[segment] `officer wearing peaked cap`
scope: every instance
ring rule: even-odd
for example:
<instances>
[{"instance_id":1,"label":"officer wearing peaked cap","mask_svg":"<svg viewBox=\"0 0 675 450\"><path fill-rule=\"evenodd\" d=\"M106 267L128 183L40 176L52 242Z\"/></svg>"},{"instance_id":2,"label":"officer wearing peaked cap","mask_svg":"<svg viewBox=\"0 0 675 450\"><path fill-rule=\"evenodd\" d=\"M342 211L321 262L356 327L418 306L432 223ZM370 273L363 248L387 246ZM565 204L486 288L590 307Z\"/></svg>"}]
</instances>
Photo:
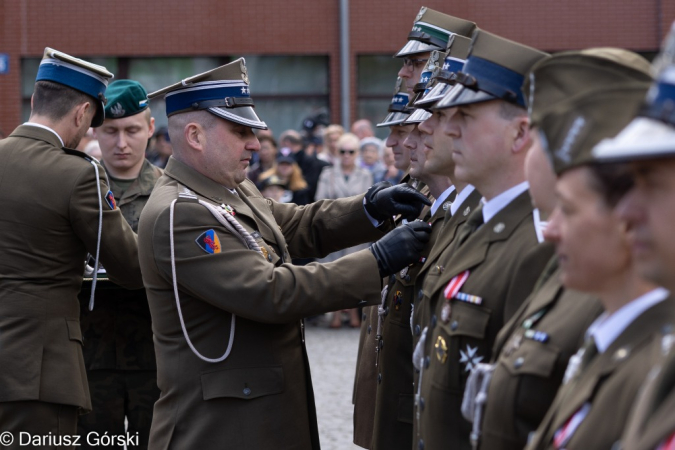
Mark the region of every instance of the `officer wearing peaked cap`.
<instances>
[{"instance_id":1,"label":"officer wearing peaked cap","mask_svg":"<svg viewBox=\"0 0 675 450\"><path fill-rule=\"evenodd\" d=\"M618 209L621 217L629 222L640 248L635 253L639 271L647 278L673 291L675 270L675 254L673 250L672 225L675 214L675 188L673 182L675 171L675 118L673 114L675 102L675 26L673 26L661 52L653 65L658 78L651 87L637 117L614 138L603 140L592 152L599 161L612 163L625 162L636 180L634 186L622 200ZM675 353L672 345L675 340L672 330L667 330L662 339L659 351L664 357L643 382L643 387L635 402L622 439L622 448L628 450L651 450L672 448L675 438L675 382Z\"/></svg>"},{"instance_id":2,"label":"officer wearing peaked cap","mask_svg":"<svg viewBox=\"0 0 675 450\"><path fill-rule=\"evenodd\" d=\"M29 121L15 129L9 137L0 142L0 185L13 188L1 190L0 199L3 219L0 223L0 261L2 276L0 284L0 386L0 429L14 433L18 446L18 431L55 436L76 434L78 413L92 409L84 366L77 294L80 289L86 253L99 256L111 279L125 288L143 288L138 262L136 237L115 205L102 166L82 153L73 149L90 126L99 126L103 118L103 106L107 84L112 75L106 69L46 47L39 69L32 99L32 109Z\"/></svg>"},{"instance_id":3,"label":"officer wearing peaked cap","mask_svg":"<svg viewBox=\"0 0 675 450\"><path fill-rule=\"evenodd\" d=\"M415 260L428 236L428 224L412 224L393 231L366 249L327 264L314 263L300 267L292 266L289 256L316 257L383 236L379 228L391 228L391 216L398 213L417 216L427 200L413 190L402 186L370 189L367 194L339 200L326 200L302 207L266 200L244 175L251 156L260 146L251 128L267 128L256 114L243 58L221 67L189 78L149 95L165 95L173 153L142 214L139 226L140 258L153 324L161 398L155 404L149 449L212 447L215 441L234 448L268 449L287 448L319 449L319 441L307 358L304 345L303 317L379 301L380 277L387 276Z\"/></svg>"},{"instance_id":4,"label":"officer wearing peaked cap","mask_svg":"<svg viewBox=\"0 0 675 450\"><path fill-rule=\"evenodd\" d=\"M470 417L480 449L499 449L523 448L527 442L528 435L536 429L549 408L562 381L569 359L578 349L583 339L583 333L603 310L595 296L564 288L560 279L562 273L555 255L548 264L534 291L510 321L500 331L494 344L490 383L478 386L480 370L473 371L465 391L465 402L487 394L487 400L482 411L480 406L474 408ZM581 51L559 53L536 64L528 76L522 89L528 102L532 126L536 127L547 111L573 96L588 95L613 85L623 85L628 82L650 80L649 66L645 59L630 51L613 48L595 48ZM529 150L526 171L534 203L543 217L549 217L555 206L555 187L556 175L537 137ZM505 416L506 410L514 412Z\"/></svg>"},{"instance_id":5,"label":"officer wearing peaked cap","mask_svg":"<svg viewBox=\"0 0 675 450\"><path fill-rule=\"evenodd\" d=\"M456 108L442 130L453 139L454 178L472 185L484 196L480 206L469 213L467 220L458 230L452 243L441 252L435 267L426 274L422 289L423 300L434 305L425 336L420 338L423 346L415 357L421 370L415 417L419 422L415 445L420 449L452 448L469 449L471 428L461 414L462 395L468 374L478 364L489 360L493 343L499 330L530 293L552 251L539 248L538 225L523 172L525 154L530 145L529 124L523 99L517 95L525 75L534 63L548 55L542 52L477 29L474 34L471 52L457 80L459 84L430 109L434 109L458 88L472 91L447 107ZM515 95L500 95L512 91Z\"/></svg>"},{"instance_id":6,"label":"officer wearing peaked cap","mask_svg":"<svg viewBox=\"0 0 675 450\"><path fill-rule=\"evenodd\" d=\"M412 30L408 36L408 41L394 57L404 58L403 65L398 74L403 80L408 93L413 96L415 85L420 82L420 75L432 51L445 51L451 41L457 36L470 37L476 28L476 23L451 16L422 6L414 22Z\"/></svg>"},{"instance_id":7,"label":"officer wearing peaked cap","mask_svg":"<svg viewBox=\"0 0 675 450\"><path fill-rule=\"evenodd\" d=\"M147 447L153 406L159 395L156 380L156 368L149 307L144 289L130 290L122 289L110 282L100 279L94 311L88 311L90 279L85 279L80 297L82 330L85 341L84 356L92 401L92 412L80 418L78 428L83 448L88 448L87 434L94 431L102 435L107 432L115 435L124 434L126 420L128 424L127 431L132 435L138 434L140 447ZM105 108L105 119L101 127L94 130L101 148L102 160L116 204L133 230L137 231L140 215L162 171L144 158L148 141L154 132L154 119L151 114L147 92L141 84L133 80L117 80L110 84L106 92L108 101Z\"/></svg>"},{"instance_id":8,"label":"officer wearing peaked cap","mask_svg":"<svg viewBox=\"0 0 675 450\"><path fill-rule=\"evenodd\" d=\"M615 135L633 116L649 85L645 78L646 70L626 82L626 68L617 68L617 82L601 84L590 91L586 85L546 110L538 124L544 148L558 176L556 186L559 202L550 218L545 234L556 246L560 259L561 281L566 288L595 293L605 311L585 331L583 347L570 359L562 385L545 417L528 445L530 449L557 448L581 449L592 448L614 448L624 431L631 405L660 349L663 326L672 326L675 314L667 292L640 276L630 251L625 224L619 222L613 209L622 193L630 187L630 179L621 168L597 166L591 152L593 146L604 137ZM604 258L595 261L592 256L601 248ZM591 61L584 71L598 62ZM540 82L535 73L534 85ZM600 52L589 58L597 58Z\"/></svg>"}]
</instances>

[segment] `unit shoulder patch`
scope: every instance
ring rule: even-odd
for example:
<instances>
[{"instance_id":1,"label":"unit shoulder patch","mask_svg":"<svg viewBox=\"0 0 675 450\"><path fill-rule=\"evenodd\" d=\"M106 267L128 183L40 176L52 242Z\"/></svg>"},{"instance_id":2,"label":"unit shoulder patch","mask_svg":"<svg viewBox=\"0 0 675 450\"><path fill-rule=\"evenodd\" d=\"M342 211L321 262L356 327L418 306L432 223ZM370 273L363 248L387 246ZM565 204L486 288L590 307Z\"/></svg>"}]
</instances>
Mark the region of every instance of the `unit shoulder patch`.
<instances>
[{"instance_id":1,"label":"unit shoulder patch","mask_svg":"<svg viewBox=\"0 0 675 450\"><path fill-rule=\"evenodd\" d=\"M213 229L209 229L201 234L195 241L200 248L206 252L210 254L215 254L221 252L221 246L219 238L216 233Z\"/></svg>"}]
</instances>

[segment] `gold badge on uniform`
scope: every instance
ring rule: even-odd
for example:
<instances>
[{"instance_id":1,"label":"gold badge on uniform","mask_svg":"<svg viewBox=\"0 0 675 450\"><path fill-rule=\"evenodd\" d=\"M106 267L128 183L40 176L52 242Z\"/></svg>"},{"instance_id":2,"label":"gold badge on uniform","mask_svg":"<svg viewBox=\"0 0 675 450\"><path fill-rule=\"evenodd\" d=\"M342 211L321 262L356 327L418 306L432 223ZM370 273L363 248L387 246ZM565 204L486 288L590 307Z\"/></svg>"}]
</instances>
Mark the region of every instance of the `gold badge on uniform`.
<instances>
[{"instance_id":1,"label":"gold badge on uniform","mask_svg":"<svg viewBox=\"0 0 675 450\"><path fill-rule=\"evenodd\" d=\"M445 339L441 336L439 336L434 346L437 358L442 365L447 361L447 345Z\"/></svg>"},{"instance_id":2,"label":"gold badge on uniform","mask_svg":"<svg viewBox=\"0 0 675 450\"><path fill-rule=\"evenodd\" d=\"M268 260L269 260L269 253L267 249L265 247L261 246L260 245L261 252L265 259Z\"/></svg>"}]
</instances>

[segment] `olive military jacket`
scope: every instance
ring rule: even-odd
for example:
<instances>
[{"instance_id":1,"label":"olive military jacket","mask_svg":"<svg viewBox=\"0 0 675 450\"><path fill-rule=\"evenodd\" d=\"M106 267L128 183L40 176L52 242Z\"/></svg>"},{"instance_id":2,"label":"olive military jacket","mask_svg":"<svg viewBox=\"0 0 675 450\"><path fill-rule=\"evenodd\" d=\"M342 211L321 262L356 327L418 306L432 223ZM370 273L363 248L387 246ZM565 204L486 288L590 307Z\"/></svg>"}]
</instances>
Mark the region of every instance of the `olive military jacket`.
<instances>
[{"instance_id":1,"label":"olive military jacket","mask_svg":"<svg viewBox=\"0 0 675 450\"><path fill-rule=\"evenodd\" d=\"M435 309L431 318L425 346L426 354L420 376L420 396L415 410L419 416L418 437L413 447L430 450L444 448L469 449L470 424L461 416L461 405L467 377L475 364L489 360L497 333L532 291L535 283L551 255L550 249L543 252L538 243L529 192L524 192L509 203L490 220L475 231L462 243L461 238L469 224L482 213L482 208L475 209L460 229L453 243L438 260L439 274L426 274L423 288L425 296L435 299ZM444 291L454 278L469 270L468 277L455 297L447 302Z\"/></svg>"},{"instance_id":2,"label":"olive military jacket","mask_svg":"<svg viewBox=\"0 0 675 450\"><path fill-rule=\"evenodd\" d=\"M571 437L565 447L570 450L579 449L611 449L619 441L626 427L629 414L639 391L652 367L658 363L657 355L662 343L664 326L670 329L675 322L675 300L669 298L648 309L635 319L616 339L604 353L596 355L575 382L570 382L560 388L552 405L535 434L527 449L554 449L554 434L565 425L572 416L587 402L593 406Z\"/></svg>"},{"instance_id":3,"label":"olive military jacket","mask_svg":"<svg viewBox=\"0 0 675 450\"><path fill-rule=\"evenodd\" d=\"M378 324L378 309L380 305L375 305L363 309L362 321L359 341L353 394L354 412L353 418L354 436L353 443L369 450L372 445L375 421L376 397L380 378L378 368L375 364L377 354L375 349L378 344L376 337ZM399 184L406 184L417 190L432 201L432 197L427 186L418 180L413 178L408 173ZM386 304L390 304L395 291L389 285L395 283L398 278L397 273L382 281L387 287L387 295ZM429 207L425 207L418 218L424 218L429 215ZM399 226L402 222L402 217L397 217L394 222L395 226ZM401 299L401 304L405 303Z\"/></svg>"},{"instance_id":4,"label":"olive military jacket","mask_svg":"<svg viewBox=\"0 0 675 450\"><path fill-rule=\"evenodd\" d=\"M86 279L80 294L81 316L81 325L85 343L84 348L84 358L87 370L155 370L156 366L150 314L145 289L129 290L123 289L111 282L102 280L98 281L95 307L93 311L88 310L90 283ZM116 202L124 217L134 231L137 231L141 211L147 202L157 180L162 175L163 170L151 164L148 160L144 160L139 175L121 196L121 190L116 184L114 179L110 177L110 186Z\"/></svg>"},{"instance_id":5,"label":"olive military jacket","mask_svg":"<svg viewBox=\"0 0 675 450\"><path fill-rule=\"evenodd\" d=\"M353 443L367 449L371 448L375 418L375 406L378 378L378 371L375 364L376 352L376 335L378 323L378 310L380 305L374 305L362 309L362 320L357 355L352 403L354 404L353 427ZM418 180L411 177L408 172L398 184L407 184L433 201L432 197L427 186ZM383 281L388 293L390 289L389 285L395 282L397 277L393 274ZM425 207L419 217L422 218L428 215L429 207ZM402 222L402 217L395 217L394 226L399 226Z\"/></svg>"},{"instance_id":6,"label":"olive military jacket","mask_svg":"<svg viewBox=\"0 0 675 450\"><path fill-rule=\"evenodd\" d=\"M672 350L675 337L671 332L663 335L661 349L655 348L658 353L666 353L665 359L659 366L652 370L644 383L644 387L633 407L622 441L622 450L655 450L662 444L675 436L675 354Z\"/></svg>"},{"instance_id":7,"label":"olive military jacket","mask_svg":"<svg viewBox=\"0 0 675 450\"><path fill-rule=\"evenodd\" d=\"M100 245L100 258L112 280L127 288L143 287L139 269L136 237L119 210L105 200L109 190L101 165L98 180L91 160L80 152L63 148L56 134L46 129L22 124L0 143L0 287L0 402L31 400L71 405L90 411L91 405L82 352L82 336L79 320L80 308L77 297L82 283L86 253L95 254L99 227L99 201L102 201L102 237ZM97 184L102 192L99 198Z\"/></svg>"},{"instance_id":8,"label":"olive military jacket","mask_svg":"<svg viewBox=\"0 0 675 450\"><path fill-rule=\"evenodd\" d=\"M563 378L569 360L583 343L584 332L603 311L597 297L563 288L559 280L560 271L557 267L557 256L554 256L555 270L539 289L530 296L515 315L498 334L492 353L495 366L488 392L487 403L484 410L479 448L493 450L521 449L525 447L529 434L536 430L551 405Z\"/></svg>"},{"instance_id":9,"label":"olive military jacket","mask_svg":"<svg viewBox=\"0 0 675 450\"><path fill-rule=\"evenodd\" d=\"M409 450L413 434L412 424L414 407L413 374L414 367L412 363L413 345L411 322L412 307L415 295L414 286L416 277L424 262L422 260L396 274L395 281L389 288L384 311L384 318L382 326L382 337L375 347L380 349L375 361L370 361L374 365L377 360L378 381L375 402L375 411L372 443L370 448L374 450ZM447 201L438 208L433 216L428 213L422 219L432 224L432 232L423 254L427 255L442 232L445 214L451 202Z\"/></svg>"},{"instance_id":10,"label":"olive military jacket","mask_svg":"<svg viewBox=\"0 0 675 450\"><path fill-rule=\"evenodd\" d=\"M171 157L142 214L139 227L140 259L152 317L161 398L155 404L149 449L190 449L219 447L249 449L319 449L319 444L310 374L304 343L302 317L378 302L381 285L376 259L367 249L326 264L313 263L301 267L290 265L291 257L323 256L338 249L377 239L383 234L371 224L364 211L363 195L345 199L320 201L306 206L277 203L263 198L252 182L245 180L232 192ZM173 215L173 237L171 241L171 204L187 188L201 200L213 205L223 205L263 250L262 254L248 248L195 199L183 196L176 202ZM222 358L230 345L230 354L222 362L206 362L195 355L182 331L181 317L195 351L212 360ZM174 266L179 300L175 299L172 272ZM171 257L171 248L175 250L175 267Z\"/></svg>"}]
</instances>

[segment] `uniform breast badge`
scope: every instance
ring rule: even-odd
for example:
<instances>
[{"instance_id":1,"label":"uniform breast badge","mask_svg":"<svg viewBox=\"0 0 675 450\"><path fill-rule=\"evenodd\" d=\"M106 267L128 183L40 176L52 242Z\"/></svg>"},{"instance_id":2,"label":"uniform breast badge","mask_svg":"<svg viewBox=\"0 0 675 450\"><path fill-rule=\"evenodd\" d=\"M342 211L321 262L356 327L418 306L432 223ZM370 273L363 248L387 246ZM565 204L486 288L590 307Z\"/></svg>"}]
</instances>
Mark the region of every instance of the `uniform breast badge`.
<instances>
[{"instance_id":1,"label":"uniform breast badge","mask_svg":"<svg viewBox=\"0 0 675 450\"><path fill-rule=\"evenodd\" d=\"M441 364L445 363L447 359L447 345L445 339L441 336L439 336L434 346L437 358Z\"/></svg>"},{"instance_id":2,"label":"uniform breast badge","mask_svg":"<svg viewBox=\"0 0 675 450\"><path fill-rule=\"evenodd\" d=\"M396 311L400 309L402 302L403 296L402 292L397 290L393 298L393 304Z\"/></svg>"}]
</instances>

